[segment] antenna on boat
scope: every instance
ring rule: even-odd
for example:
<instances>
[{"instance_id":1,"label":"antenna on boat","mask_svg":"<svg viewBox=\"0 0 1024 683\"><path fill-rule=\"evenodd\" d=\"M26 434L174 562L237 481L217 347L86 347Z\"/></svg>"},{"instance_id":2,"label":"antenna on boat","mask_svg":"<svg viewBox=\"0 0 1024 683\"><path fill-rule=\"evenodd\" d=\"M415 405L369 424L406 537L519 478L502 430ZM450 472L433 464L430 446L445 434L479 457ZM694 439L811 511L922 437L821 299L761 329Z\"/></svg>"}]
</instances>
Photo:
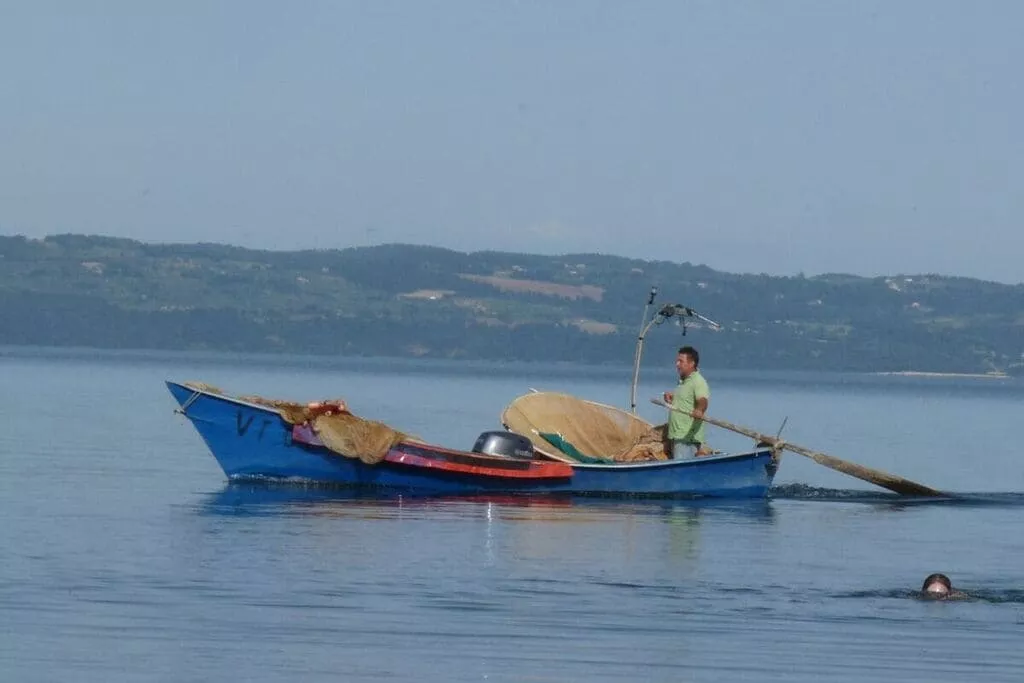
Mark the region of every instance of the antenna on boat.
<instances>
[{"instance_id":1,"label":"antenna on boat","mask_svg":"<svg viewBox=\"0 0 1024 683\"><path fill-rule=\"evenodd\" d=\"M643 316L635 351L633 373L630 397L630 411L635 414L636 410L636 396L643 345L646 334L653 325L660 324L672 317L677 317L681 322L690 317L696 318L707 324L714 329L720 329L722 325L698 313L691 308L677 304L667 304L660 309L651 320L647 323L647 315L649 307L653 304L657 291L657 287L652 287L647 303L644 308ZM685 324L682 332L685 336Z\"/></svg>"}]
</instances>

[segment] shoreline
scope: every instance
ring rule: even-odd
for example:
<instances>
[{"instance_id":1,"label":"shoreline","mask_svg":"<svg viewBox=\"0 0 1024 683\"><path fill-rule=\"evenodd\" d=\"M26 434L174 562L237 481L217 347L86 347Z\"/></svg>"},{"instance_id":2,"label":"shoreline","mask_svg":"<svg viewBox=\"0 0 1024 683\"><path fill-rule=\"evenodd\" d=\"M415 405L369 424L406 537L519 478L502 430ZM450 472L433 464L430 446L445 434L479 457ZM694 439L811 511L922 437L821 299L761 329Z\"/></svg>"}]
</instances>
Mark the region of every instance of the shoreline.
<instances>
[{"instance_id":1,"label":"shoreline","mask_svg":"<svg viewBox=\"0 0 1024 683\"><path fill-rule=\"evenodd\" d=\"M560 368L579 373L596 372L614 374L631 371L633 365L622 362L602 362L512 359L419 357L408 355L320 354L300 352L266 351L235 351L216 349L118 348L107 347L0 344L0 360L7 358L36 358L122 360L170 359L206 363L226 362L231 363L259 362L287 366L297 365L310 366L325 363L333 366L415 364L421 363L457 367L512 371L537 368ZM1013 379L1024 376L1015 373L995 372L979 373L975 372L895 371L804 369L784 368L773 372L780 375L805 374L816 374L870 377L874 376L964 379ZM725 375L739 375L766 371L748 367L717 367L712 371ZM663 369L657 362L641 364L641 369L648 372Z\"/></svg>"},{"instance_id":2,"label":"shoreline","mask_svg":"<svg viewBox=\"0 0 1024 683\"><path fill-rule=\"evenodd\" d=\"M921 371L884 371L869 373L874 375L885 376L924 377L947 378L967 378L990 379L1010 379L1012 376L1006 373L999 372L975 373L941 372Z\"/></svg>"}]
</instances>

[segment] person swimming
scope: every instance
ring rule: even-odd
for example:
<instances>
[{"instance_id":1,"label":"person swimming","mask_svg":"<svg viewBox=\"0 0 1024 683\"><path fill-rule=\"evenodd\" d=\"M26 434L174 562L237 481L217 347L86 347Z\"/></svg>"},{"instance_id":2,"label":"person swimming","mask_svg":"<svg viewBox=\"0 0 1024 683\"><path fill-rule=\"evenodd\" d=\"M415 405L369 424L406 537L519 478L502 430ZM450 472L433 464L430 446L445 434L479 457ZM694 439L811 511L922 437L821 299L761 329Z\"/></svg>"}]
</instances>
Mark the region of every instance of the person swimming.
<instances>
[{"instance_id":1,"label":"person swimming","mask_svg":"<svg viewBox=\"0 0 1024 683\"><path fill-rule=\"evenodd\" d=\"M968 596L964 593L954 589L948 576L940 573L934 573L926 577L922 586L921 593L924 598L939 600L954 599L962 599Z\"/></svg>"}]
</instances>

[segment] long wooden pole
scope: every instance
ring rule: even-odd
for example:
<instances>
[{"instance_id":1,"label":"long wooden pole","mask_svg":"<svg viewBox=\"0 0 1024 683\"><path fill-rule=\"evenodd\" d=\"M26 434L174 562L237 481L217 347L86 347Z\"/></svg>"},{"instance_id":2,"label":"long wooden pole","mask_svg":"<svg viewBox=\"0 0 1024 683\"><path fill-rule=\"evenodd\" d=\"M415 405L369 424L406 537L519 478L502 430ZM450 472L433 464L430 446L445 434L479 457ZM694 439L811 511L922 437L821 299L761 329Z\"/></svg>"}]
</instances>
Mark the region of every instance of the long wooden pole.
<instances>
[{"instance_id":1,"label":"long wooden pole","mask_svg":"<svg viewBox=\"0 0 1024 683\"><path fill-rule=\"evenodd\" d=\"M942 492L932 488L889 473L867 467L797 445L775 437L757 432L751 429L705 415L699 418L692 413L671 406L660 399L651 399L652 403L702 420L707 423L751 438L768 444L774 448L782 448L807 457L821 465L903 495L914 496L943 496Z\"/></svg>"}]
</instances>

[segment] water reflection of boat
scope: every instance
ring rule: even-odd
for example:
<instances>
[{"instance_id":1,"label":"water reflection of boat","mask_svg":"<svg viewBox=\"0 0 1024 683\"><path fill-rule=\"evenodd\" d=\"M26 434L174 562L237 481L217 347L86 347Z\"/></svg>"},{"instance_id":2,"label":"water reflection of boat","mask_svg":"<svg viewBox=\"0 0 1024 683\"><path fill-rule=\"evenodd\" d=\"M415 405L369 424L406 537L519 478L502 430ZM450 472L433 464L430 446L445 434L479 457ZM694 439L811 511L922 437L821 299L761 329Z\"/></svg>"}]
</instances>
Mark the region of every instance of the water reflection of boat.
<instances>
[{"instance_id":1,"label":"water reflection of boat","mask_svg":"<svg viewBox=\"0 0 1024 683\"><path fill-rule=\"evenodd\" d=\"M240 399L207 387L167 382L168 388L180 406L179 412L188 417L229 479L272 478L434 494L505 493L518 494L553 493L604 495L746 497L765 497L778 465L770 448L684 461L664 461L595 463L570 463L536 457L517 457L455 450L409 440L396 442L373 464L326 446L311 429L289 422L275 406Z\"/></svg>"},{"instance_id":2,"label":"water reflection of boat","mask_svg":"<svg viewBox=\"0 0 1024 683\"><path fill-rule=\"evenodd\" d=\"M774 516L769 499L734 500L709 498L680 500L583 497L566 494L507 494L495 493L412 495L392 490L378 490L344 486L318 485L297 485L268 479L231 481L218 491L208 494L201 503L201 510L211 514L232 516L290 514L317 514L348 510L378 511L376 516L388 516L388 510L407 509L442 510L464 505L501 508L511 518L578 522L596 521L627 516L659 518L671 525L690 527L704 514L709 513L748 519L755 522L771 522ZM572 516L557 513L571 510ZM544 511L557 512L552 516Z\"/></svg>"},{"instance_id":3,"label":"water reflection of boat","mask_svg":"<svg viewBox=\"0 0 1024 683\"><path fill-rule=\"evenodd\" d=\"M431 495L413 495L395 490L329 485L300 485L268 479L264 480L238 480L229 482L218 492L207 495L202 507L208 512L228 515L297 510L375 508L382 510L390 508L442 508L462 503L493 505L512 507L562 508L573 505L573 498L564 494L518 495L494 493Z\"/></svg>"}]
</instances>

